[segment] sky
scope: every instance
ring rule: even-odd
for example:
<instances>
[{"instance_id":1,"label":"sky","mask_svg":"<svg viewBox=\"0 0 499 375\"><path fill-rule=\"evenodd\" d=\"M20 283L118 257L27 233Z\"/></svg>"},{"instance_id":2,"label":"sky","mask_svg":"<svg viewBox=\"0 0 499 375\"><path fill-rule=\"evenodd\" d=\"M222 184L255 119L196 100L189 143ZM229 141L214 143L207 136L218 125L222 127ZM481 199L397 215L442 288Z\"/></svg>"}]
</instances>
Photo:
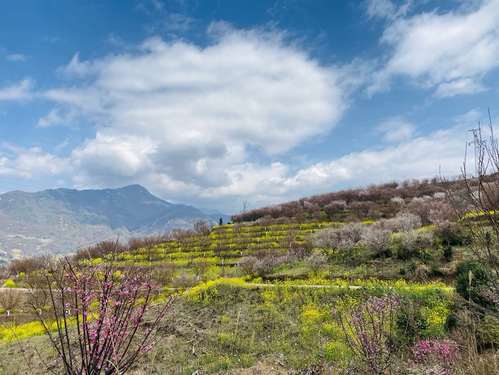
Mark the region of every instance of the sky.
<instances>
[{"instance_id":1,"label":"sky","mask_svg":"<svg viewBox=\"0 0 499 375\"><path fill-rule=\"evenodd\" d=\"M244 206L252 208L346 188L407 179L459 175L471 129L488 122L489 107L494 124L499 108L499 0L372 0L356 1L302 0L120 0L58 1L16 0L0 4L0 193L12 190L35 191L50 188L99 188L141 184L161 198L235 214Z\"/></svg>"}]
</instances>

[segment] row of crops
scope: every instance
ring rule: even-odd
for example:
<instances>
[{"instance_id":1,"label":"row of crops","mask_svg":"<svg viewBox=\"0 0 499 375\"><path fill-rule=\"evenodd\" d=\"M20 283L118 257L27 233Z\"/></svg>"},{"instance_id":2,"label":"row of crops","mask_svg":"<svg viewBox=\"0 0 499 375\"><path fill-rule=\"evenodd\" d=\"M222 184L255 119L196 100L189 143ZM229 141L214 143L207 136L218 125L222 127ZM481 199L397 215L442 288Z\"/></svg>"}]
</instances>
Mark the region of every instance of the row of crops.
<instances>
[{"instance_id":1,"label":"row of crops","mask_svg":"<svg viewBox=\"0 0 499 375\"><path fill-rule=\"evenodd\" d=\"M207 234L195 234L162 243L155 246L122 253L118 256L118 261L124 265L154 265L160 263L171 263L181 267L188 267L200 262L210 265L228 266L236 264L242 256L255 255L264 251L273 253L277 255L286 253L290 248L303 246L313 233L319 230L340 224L329 222L315 222L313 223L291 224L255 225L224 225L215 227ZM94 259L94 263L104 260Z\"/></svg>"}]
</instances>

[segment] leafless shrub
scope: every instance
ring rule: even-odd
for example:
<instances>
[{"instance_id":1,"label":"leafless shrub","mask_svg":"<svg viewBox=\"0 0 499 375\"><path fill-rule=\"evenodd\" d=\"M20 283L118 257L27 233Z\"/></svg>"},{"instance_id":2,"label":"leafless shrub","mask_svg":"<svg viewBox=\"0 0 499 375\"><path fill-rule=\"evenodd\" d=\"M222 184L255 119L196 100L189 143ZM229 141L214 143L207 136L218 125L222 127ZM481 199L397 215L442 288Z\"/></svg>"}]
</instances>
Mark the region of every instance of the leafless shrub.
<instances>
[{"instance_id":1,"label":"leafless shrub","mask_svg":"<svg viewBox=\"0 0 499 375\"><path fill-rule=\"evenodd\" d=\"M296 242L296 241L291 243L288 249L288 252L289 256L299 259L303 259L311 254L313 249L313 245L311 241L308 240L302 243Z\"/></svg>"},{"instance_id":2,"label":"leafless shrub","mask_svg":"<svg viewBox=\"0 0 499 375\"><path fill-rule=\"evenodd\" d=\"M339 249L337 250L350 248L362 239L362 233L364 229L363 225L359 223L350 223L338 228L327 228L315 233L313 237L313 242L316 247L324 248Z\"/></svg>"},{"instance_id":3,"label":"leafless shrub","mask_svg":"<svg viewBox=\"0 0 499 375\"><path fill-rule=\"evenodd\" d=\"M118 241L103 241L94 245L78 250L74 257L74 261L85 259L102 257L108 254L117 253L123 252L127 250L127 246L123 244Z\"/></svg>"},{"instance_id":4,"label":"leafless shrub","mask_svg":"<svg viewBox=\"0 0 499 375\"><path fill-rule=\"evenodd\" d=\"M10 315L13 310L21 306L25 302L25 298L22 291L14 289L7 288L0 290L0 306L6 311L8 316Z\"/></svg>"},{"instance_id":5,"label":"leafless shrub","mask_svg":"<svg viewBox=\"0 0 499 375\"><path fill-rule=\"evenodd\" d=\"M451 201L457 213L465 224L472 238L472 249L476 258L489 267L495 274L495 280L499 279L499 222L497 212L499 205L499 145L494 133L491 117L489 115L489 131L486 135L480 126L473 130L473 150L474 160L470 160L468 149L466 152L462 168L463 185L462 189L450 188L448 192ZM479 215L476 221L470 220L466 217L468 211ZM495 281L494 289L499 291L499 287Z\"/></svg>"},{"instance_id":6,"label":"leafless shrub","mask_svg":"<svg viewBox=\"0 0 499 375\"><path fill-rule=\"evenodd\" d=\"M381 225L374 225L370 226L357 223L347 224L340 228L329 228L316 232L313 238L313 242L316 247L335 249L339 251L348 251L358 244L377 254L383 253L389 248L390 240L390 231L386 229Z\"/></svg>"},{"instance_id":7,"label":"leafless shrub","mask_svg":"<svg viewBox=\"0 0 499 375\"><path fill-rule=\"evenodd\" d=\"M366 227L362 234L362 243L366 248L377 256L384 255L388 253L390 245L390 231L374 227Z\"/></svg>"},{"instance_id":8,"label":"leafless shrub","mask_svg":"<svg viewBox=\"0 0 499 375\"><path fill-rule=\"evenodd\" d=\"M296 240L298 233L299 232L293 229L288 230L285 235L280 241L280 243L283 248L291 248L296 242Z\"/></svg>"},{"instance_id":9,"label":"leafless shrub","mask_svg":"<svg viewBox=\"0 0 499 375\"><path fill-rule=\"evenodd\" d=\"M172 282L172 286L175 288L187 288L192 286L196 284L196 280L194 276L186 274L187 273L183 273L173 278Z\"/></svg>"},{"instance_id":10,"label":"leafless shrub","mask_svg":"<svg viewBox=\"0 0 499 375\"><path fill-rule=\"evenodd\" d=\"M260 249L256 251L255 251L253 255L259 260L264 258L268 258L273 256L274 251L269 249Z\"/></svg>"},{"instance_id":11,"label":"leafless shrub","mask_svg":"<svg viewBox=\"0 0 499 375\"><path fill-rule=\"evenodd\" d=\"M274 220L271 215L266 215L256 220L255 223L259 225L266 226L271 225L274 221Z\"/></svg>"},{"instance_id":12,"label":"leafless shrub","mask_svg":"<svg viewBox=\"0 0 499 375\"><path fill-rule=\"evenodd\" d=\"M321 254L313 254L306 258L306 262L312 271L312 272L317 273L321 268L327 264L327 258L325 255Z\"/></svg>"},{"instance_id":13,"label":"leafless shrub","mask_svg":"<svg viewBox=\"0 0 499 375\"><path fill-rule=\"evenodd\" d=\"M354 212L356 216L360 219L370 216L369 214L371 210L375 204L373 202L369 201L355 201L351 203L350 202L349 208Z\"/></svg>"},{"instance_id":14,"label":"leafless shrub","mask_svg":"<svg viewBox=\"0 0 499 375\"><path fill-rule=\"evenodd\" d=\"M209 223L203 220L201 220L195 222L193 228L194 226L194 231L198 234L203 235L207 235L209 234L211 229Z\"/></svg>"},{"instance_id":15,"label":"leafless shrub","mask_svg":"<svg viewBox=\"0 0 499 375\"><path fill-rule=\"evenodd\" d=\"M267 258L259 259L255 264L253 273L260 277L265 277L272 273L275 266L276 267L277 265L276 258L272 257L265 257Z\"/></svg>"},{"instance_id":16,"label":"leafless shrub","mask_svg":"<svg viewBox=\"0 0 499 375\"><path fill-rule=\"evenodd\" d=\"M266 277L273 272L275 268L279 266L296 260L297 259L289 255L278 256L268 255L260 258L252 256L245 257L240 260L238 264L241 268L245 274L261 277Z\"/></svg>"},{"instance_id":17,"label":"leafless shrub","mask_svg":"<svg viewBox=\"0 0 499 375\"><path fill-rule=\"evenodd\" d=\"M344 200L336 200L332 201L324 207L327 209L330 210L342 210L347 209L347 202Z\"/></svg>"},{"instance_id":18,"label":"leafless shrub","mask_svg":"<svg viewBox=\"0 0 499 375\"><path fill-rule=\"evenodd\" d=\"M433 236L433 232L423 232L412 230L405 232L401 232L398 237L398 245L397 254L399 258L404 259L409 259L414 256L418 255L421 250L427 249L432 247L434 240Z\"/></svg>"},{"instance_id":19,"label":"leafless shrub","mask_svg":"<svg viewBox=\"0 0 499 375\"><path fill-rule=\"evenodd\" d=\"M49 300L49 297L47 289L48 287L45 279L45 282L37 284L36 287L30 285L31 289L27 295L27 305L31 306L40 311L45 309Z\"/></svg>"},{"instance_id":20,"label":"leafless shrub","mask_svg":"<svg viewBox=\"0 0 499 375\"><path fill-rule=\"evenodd\" d=\"M259 259L253 256L247 256L242 258L241 258L238 263L239 268L246 274L248 275L252 275L254 271L255 267L255 263L256 264L258 260Z\"/></svg>"},{"instance_id":21,"label":"leafless shrub","mask_svg":"<svg viewBox=\"0 0 499 375\"><path fill-rule=\"evenodd\" d=\"M394 218L388 219L383 219L376 222L373 226L377 227L393 232L407 231L419 228L422 225L420 216L410 213L405 212L397 214Z\"/></svg>"},{"instance_id":22,"label":"leafless shrub","mask_svg":"<svg viewBox=\"0 0 499 375\"><path fill-rule=\"evenodd\" d=\"M280 217L273 219L273 223L276 224L289 224L293 222L293 220L289 217Z\"/></svg>"},{"instance_id":23,"label":"leafless shrub","mask_svg":"<svg viewBox=\"0 0 499 375\"><path fill-rule=\"evenodd\" d=\"M192 263L192 268L195 274L196 278L201 279L203 279L208 269L209 265L209 263L203 260L200 260Z\"/></svg>"},{"instance_id":24,"label":"leafless shrub","mask_svg":"<svg viewBox=\"0 0 499 375\"><path fill-rule=\"evenodd\" d=\"M360 360L367 373L375 375L381 375L393 372L389 370L393 365L394 358L393 353L394 350L393 345L395 334L395 317L400 305L399 297L392 295L382 297L370 297L363 303L346 312L340 311L333 309L333 315L338 323L342 330L347 344L358 360Z\"/></svg>"},{"instance_id":25,"label":"leafless shrub","mask_svg":"<svg viewBox=\"0 0 499 375\"><path fill-rule=\"evenodd\" d=\"M328 228L315 232L312 238L312 242L315 247L322 248L332 248L335 243L336 245L338 235L335 229L331 228Z\"/></svg>"},{"instance_id":26,"label":"leafless shrub","mask_svg":"<svg viewBox=\"0 0 499 375\"><path fill-rule=\"evenodd\" d=\"M165 235L150 235L152 236L148 236L140 238L132 238L128 241L127 248L128 251L131 251L143 248L151 248L168 240L168 237Z\"/></svg>"},{"instance_id":27,"label":"leafless shrub","mask_svg":"<svg viewBox=\"0 0 499 375\"><path fill-rule=\"evenodd\" d=\"M436 224L440 224L457 221L458 218L455 210L452 206L449 201L445 200L435 200L430 210L428 217L431 223Z\"/></svg>"},{"instance_id":28,"label":"leafless shrub","mask_svg":"<svg viewBox=\"0 0 499 375\"><path fill-rule=\"evenodd\" d=\"M151 272L151 278L156 282L161 285L163 285L167 284L171 282L176 269L176 267L174 263L163 263L160 265L158 265L153 268L150 272Z\"/></svg>"},{"instance_id":29,"label":"leafless shrub","mask_svg":"<svg viewBox=\"0 0 499 375\"><path fill-rule=\"evenodd\" d=\"M410 203L406 206L408 212L419 216L421 219L423 225L429 224L431 223L430 218L430 212L432 208L434 203L432 198L428 196L424 196L422 197L416 197L412 199Z\"/></svg>"},{"instance_id":30,"label":"leafless shrub","mask_svg":"<svg viewBox=\"0 0 499 375\"><path fill-rule=\"evenodd\" d=\"M414 270L412 275L412 279L419 282L424 282L428 281L429 273L430 275L430 270L428 266L424 264L417 264Z\"/></svg>"},{"instance_id":31,"label":"leafless shrub","mask_svg":"<svg viewBox=\"0 0 499 375\"><path fill-rule=\"evenodd\" d=\"M457 375L494 375L499 373L499 360L497 352L493 351L480 353L478 349L479 346L477 342L478 332L478 326L479 318L468 310L461 310L456 313L459 325L452 334L452 336L458 344L461 349L461 355L458 361L456 361L453 372Z\"/></svg>"},{"instance_id":32,"label":"leafless shrub","mask_svg":"<svg viewBox=\"0 0 499 375\"><path fill-rule=\"evenodd\" d=\"M12 275L18 275L22 273L26 274L26 275L38 270L43 270L51 267L55 262L55 258L48 255L43 256L29 257L17 259L11 261L8 266L8 273Z\"/></svg>"},{"instance_id":33,"label":"leafless shrub","mask_svg":"<svg viewBox=\"0 0 499 375\"><path fill-rule=\"evenodd\" d=\"M437 192L433 194L433 198L435 199L442 200L447 198L447 196L445 192Z\"/></svg>"},{"instance_id":34,"label":"leafless shrub","mask_svg":"<svg viewBox=\"0 0 499 375\"><path fill-rule=\"evenodd\" d=\"M394 203L398 205L404 205L405 203L404 199L398 196L392 198L391 197L390 202Z\"/></svg>"},{"instance_id":35,"label":"leafless shrub","mask_svg":"<svg viewBox=\"0 0 499 375\"><path fill-rule=\"evenodd\" d=\"M169 239L174 240L181 242L190 237L194 235L195 233L193 230L187 229L176 228L176 229L171 230L168 234Z\"/></svg>"}]
</instances>

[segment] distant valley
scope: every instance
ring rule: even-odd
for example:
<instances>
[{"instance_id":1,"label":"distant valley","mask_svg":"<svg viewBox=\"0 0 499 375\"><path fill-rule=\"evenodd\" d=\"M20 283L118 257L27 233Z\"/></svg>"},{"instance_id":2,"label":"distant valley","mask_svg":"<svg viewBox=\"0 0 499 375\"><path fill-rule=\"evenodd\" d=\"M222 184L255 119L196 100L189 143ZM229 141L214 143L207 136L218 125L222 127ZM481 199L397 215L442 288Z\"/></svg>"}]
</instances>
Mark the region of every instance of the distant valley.
<instances>
[{"instance_id":1,"label":"distant valley","mask_svg":"<svg viewBox=\"0 0 499 375\"><path fill-rule=\"evenodd\" d=\"M175 204L156 197L140 185L132 185L115 189L89 190L55 189L31 193L16 191L0 194L0 264L18 256L45 254L45 253L58 254L68 253L80 248L103 240L119 238L124 240L131 237L165 232L175 228L189 228L195 221L204 220L214 223L222 216L225 222L229 217L215 212L202 210L189 205Z\"/></svg>"}]
</instances>

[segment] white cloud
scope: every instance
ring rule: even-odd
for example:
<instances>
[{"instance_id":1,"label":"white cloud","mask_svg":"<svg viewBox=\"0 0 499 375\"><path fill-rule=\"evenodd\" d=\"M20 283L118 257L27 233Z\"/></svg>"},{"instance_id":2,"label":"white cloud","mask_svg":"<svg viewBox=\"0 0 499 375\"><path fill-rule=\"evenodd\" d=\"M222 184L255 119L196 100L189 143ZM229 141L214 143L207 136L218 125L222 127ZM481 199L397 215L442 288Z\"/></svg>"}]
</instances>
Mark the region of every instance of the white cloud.
<instances>
[{"instance_id":1,"label":"white cloud","mask_svg":"<svg viewBox=\"0 0 499 375\"><path fill-rule=\"evenodd\" d=\"M37 125L39 127L48 127L59 124L63 121L62 117L59 110L57 109L52 109L47 115L43 117L38 120Z\"/></svg>"},{"instance_id":2,"label":"white cloud","mask_svg":"<svg viewBox=\"0 0 499 375\"><path fill-rule=\"evenodd\" d=\"M48 153L37 147L27 148L23 148L11 145L3 144L0 150L0 175L5 176L11 176L21 178L30 178L38 176L59 175L65 172L69 167L68 160Z\"/></svg>"},{"instance_id":3,"label":"white cloud","mask_svg":"<svg viewBox=\"0 0 499 375\"><path fill-rule=\"evenodd\" d=\"M165 18L164 24L164 28L168 31L174 33L180 32L184 32L188 31L192 27L195 22L194 19L183 14L177 13L168 13Z\"/></svg>"},{"instance_id":4,"label":"white cloud","mask_svg":"<svg viewBox=\"0 0 499 375\"><path fill-rule=\"evenodd\" d=\"M433 177L441 173L446 176L458 176L464 159L465 144L469 139L468 129L475 124L482 116L478 111L473 110L456 117L452 126L420 137L406 139L399 143L381 148L374 148L350 153L336 159L316 163L298 170L294 171L287 164L275 163L270 166L248 165L233 172L238 174L236 183L214 192L213 196L232 196L243 193L254 207L301 197L317 193L324 193L346 187L358 186L389 181Z\"/></svg>"},{"instance_id":5,"label":"white cloud","mask_svg":"<svg viewBox=\"0 0 499 375\"><path fill-rule=\"evenodd\" d=\"M6 55L6 60L12 62L23 62L27 60L26 56L22 54L18 53L14 53Z\"/></svg>"},{"instance_id":6,"label":"white cloud","mask_svg":"<svg viewBox=\"0 0 499 375\"><path fill-rule=\"evenodd\" d=\"M393 20L406 14L412 6L413 0L408 0L397 6L392 0L367 0L366 5L366 12L369 18L380 18L384 19Z\"/></svg>"},{"instance_id":7,"label":"white cloud","mask_svg":"<svg viewBox=\"0 0 499 375\"><path fill-rule=\"evenodd\" d=\"M399 142L407 140L411 138L416 130L414 125L403 118L399 117L395 117L386 120L376 127L376 130L383 135L383 139L388 142Z\"/></svg>"},{"instance_id":8,"label":"white cloud","mask_svg":"<svg viewBox=\"0 0 499 375\"><path fill-rule=\"evenodd\" d=\"M392 15L396 13L396 7L391 0L367 0L367 15L371 18L379 17L380 18L387 18L392 17Z\"/></svg>"},{"instance_id":9,"label":"white cloud","mask_svg":"<svg viewBox=\"0 0 499 375\"><path fill-rule=\"evenodd\" d=\"M221 186L210 189L206 189L202 194L207 197L232 196L252 196L257 200L259 195L265 195L271 193L277 194L285 192L284 183L289 170L287 166L279 162L275 162L268 165L260 165L253 163L247 163L235 166L228 172L230 176L230 183L224 186Z\"/></svg>"},{"instance_id":10,"label":"white cloud","mask_svg":"<svg viewBox=\"0 0 499 375\"><path fill-rule=\"evenodd\" d=\"M383 149L366 150L352 153L328 162L321 162L299 171L293 176L287 179L285 183L291 189L300 190L307 186L311 186L317 191L327 191L334 190L333 186L340 184L351 186L357 186L393 180L399 180L417 178L424 178L437 176L439 172L449 176L455 176L459 174L459 169L463 161L465 144L467 136L467 126L460 125L449 129L437 131L431 134L406 141L394 146L390 146Z\"/></svg>"},{"instance_id":11,"label":"white cloud","mask_svg":"<svg viewBox=\"0 0 499 375\"><path fill-rule=\"evenodd\" d=\"M450 97L458 95L469 94L473 94L481 92L486 90L482 83L472 78L464 78L462 79L457 79L452 81L439 84L435 92L435 96L440 97Z\"/></svg>"},{"instance_id":12,"label":"white cloud","mask_svg":"<svg viewBox=\"0 0 499 375\"><path fill-rule=\"evenodd\" d=\"M240 170L248 170L248 158L265 158L283 154L312 137L325 134L335 126L346 107L346 96L354 82L348 77L352 71L340 68L323 66L300 49L285 42L279 35L261 32L219 28L213 43L203 48L190 43L177 41L169 43L157 38L149 39L135 52L109 56L98 60L84 61L76 54L68 65L61 70L66 76L74 79L70 86L50 90L44 93L45 97L57 103L58 108L76 112L96 125L97 135L76 149L70 157L76 172L75 183L82 186L120 184L135 181L148 181L169 196L192 194L224 194L248 191L240 181ZM55 112L40 120L41 126L60 121L60 113Z\"/></svg>"},{"instance_id":13,"label":"white cloud","mask_svg":"<svg viewBox=\"0 0 499 375\"><path fill-rule=\"evenodd\" d=\"M39 119L37 123L37 127L44 128L61 125L66 126L70 126L73 122L77 115L75 111L70 111L64 110L60 108L53 108L44 116Z\"/></svg>"},{"instance_id":14,"label":"white cloud","mask_svg":"<svg viewBox=\"0 0 499 375\"><path fill-rule=\"evenodd\" d=\"M11 86L0 87L0 101L11 101L29 99L32 95L31 91L33 84L30 79L25 79Z\"/></svg>"},{"instance_id":15,"label":"white cloud","mask_svg":"<svg viewBox=\"0 0 499 375\"><path fill-rule=\"evenodd\" d=\"M149 158L151 154L155 152L155 142L144 137L130 136L123 136L119 137L97 133L96 138L76 149L72 153L71 159L74 166L79 172L76 176L75 183L83 185L89 182L106 184L110 183L114 185L126 184L129 178L137 177L143 175L147 175L150 171L150 163Z\"/></svg>"},{"instance_id":16,"label":"white cloud","mask_svg":"<svg viewBox=\"0 0 499 375\"><path fill-rule=\"evenodd\" d=\"M79 53L76 53L72 58L68 65L65 66L60 69L60 72L66 75L79 77L88 75L91 71L92 67L90 62L83 62L80 60Z\"/></svg>"},{"instance_id":17,"label":"white cloud","mask_svg":"<svg viewBox=\"0 0 499 375\"><path fill-rule=\"evenodd\" d=\"M475 8L465 7L445 13L431 12L398 19L389 25L383 35L382 42L392 48L392 53L384 69L378 73L374 83L369 90L371 94L388 86L391 78L398 75L410 76L423 86L436 89L436 95L441 97L473 93L483 90L482 78L486 74L499 66L499 0L474 1Z\"/></svg>"},{"instance_id":18,"label":"white cloud","mask_svg":"<svg viewBox=\"0 0 499 375\"><path fill-rule=\"evenodd\" d=\"M406 139L398 144L354 152L332 160L316 163L295 171L290 166L280 162L264 165L249 163L232 167L229 172L231 176L229 184L198 192L203 197L214 200L218 199L226 202L228 197L236 197L249 200L253 207L294 199L308 195L333 191L345 187L358 186L389 181L433 177L441 173L447 176L455 176L459 175L464 156L464 148L469 136L467 129L476 122L480 115L474 110L456 118L456 124L449 128L436 131L427 135L414 138ZM240 200L235 207L239 208Z\"/></svg>"}]
</instances>

